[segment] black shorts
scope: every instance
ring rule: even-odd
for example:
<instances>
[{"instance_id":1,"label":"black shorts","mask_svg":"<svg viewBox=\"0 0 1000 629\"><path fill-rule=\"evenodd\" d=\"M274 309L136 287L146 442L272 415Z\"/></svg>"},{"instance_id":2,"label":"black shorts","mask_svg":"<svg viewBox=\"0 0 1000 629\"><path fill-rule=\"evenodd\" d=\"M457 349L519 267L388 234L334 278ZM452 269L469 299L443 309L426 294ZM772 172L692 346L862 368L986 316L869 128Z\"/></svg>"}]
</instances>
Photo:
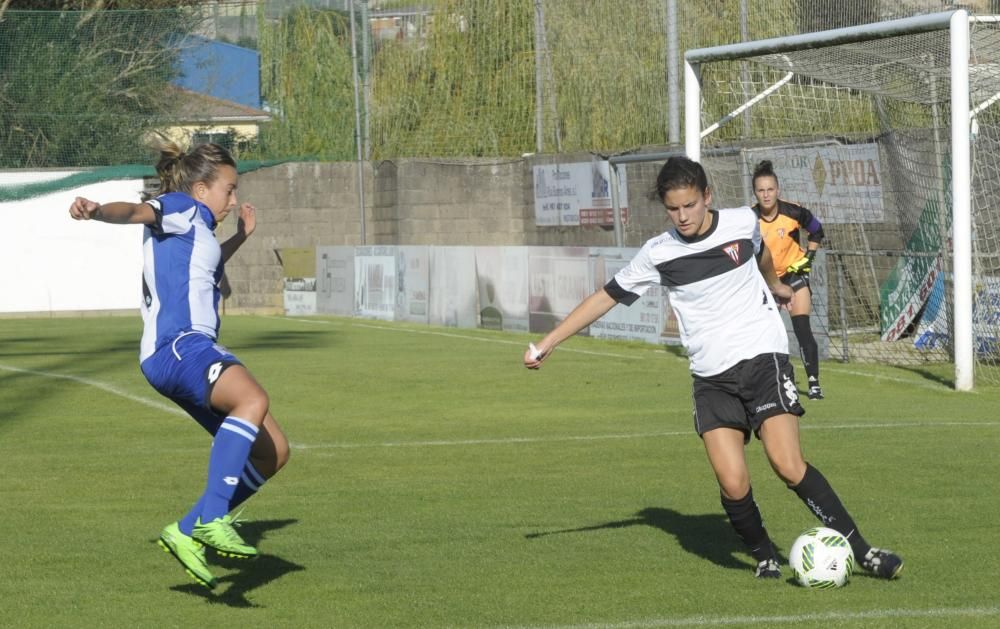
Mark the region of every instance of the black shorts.
<instances>
[{"instance_id":1,"label":"black shorts","mask_svg":"<svg viewBox=\"0 0 1000 629\"><path fill-rule=\"evenodd\" d=\"M715 428L726 427L738 429L744 433L745 442L749 441L751 432L759 437L760 426L767 418L786 413L802 416L805 412L800 404L792 367L786 354L770 353L758 355L752 359L742 361L723 372L709 377L694 376L693 391L695 429L699 436Z\"/></svg>"},{"instance_id":2,"label":"black shorts","mask_svg":"<svg viewBox=\"0 0 1000 629\"><path fill-rule=\"evenodd\" d=\"M781 282L791 287L796 292L801 289L810 287L809 276L807 273L785 273L780 279Z\"/></svg>"}]
</instances>

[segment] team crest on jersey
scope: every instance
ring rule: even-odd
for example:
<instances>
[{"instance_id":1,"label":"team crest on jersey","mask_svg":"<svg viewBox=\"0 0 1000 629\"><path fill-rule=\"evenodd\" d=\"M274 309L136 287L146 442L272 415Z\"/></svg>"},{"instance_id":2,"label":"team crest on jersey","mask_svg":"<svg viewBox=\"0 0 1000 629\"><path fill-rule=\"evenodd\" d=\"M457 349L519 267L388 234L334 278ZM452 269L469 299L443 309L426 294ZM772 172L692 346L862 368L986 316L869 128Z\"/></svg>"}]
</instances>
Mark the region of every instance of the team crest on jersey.
<instances>
[{"instance_id":1,"label":"team crest on jersey","mask_svg":"<svg viewBox=\"0 0 1000 629\"><path fill-rule=\"evenodd\" d=\"M784 238L785 236L785 232L786 232L785 228L780 228L777 230L777 234L778 238Z\"/></svg>"},{"instance_id":2,"label":"team crest on jersey","mask_svg":"<svg viewBox=\"0 0 1000 629\"><path fill-rule=\"evenodd\" d=\"M723 251L738 265L740 262L740 244L737 242L735 242L723 247Z\"/></svg>"}]
</instances>

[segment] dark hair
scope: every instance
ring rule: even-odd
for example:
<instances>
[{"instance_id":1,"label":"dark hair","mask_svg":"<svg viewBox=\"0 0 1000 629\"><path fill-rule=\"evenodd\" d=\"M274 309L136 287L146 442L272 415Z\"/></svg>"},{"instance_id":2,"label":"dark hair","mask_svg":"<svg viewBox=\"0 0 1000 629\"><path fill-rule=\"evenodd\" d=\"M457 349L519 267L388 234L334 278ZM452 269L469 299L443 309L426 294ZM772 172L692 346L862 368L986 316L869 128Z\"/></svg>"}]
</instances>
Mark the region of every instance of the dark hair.
<instances>
[{"instance_id":1,"label":"dark hair","mask_svg":"<svg viewBox=\"0 0 1000 629\"><path fill-rule=\"evenodd\" d=\"M776 184L778 184L778 178L773 169L773 163L769 160L763 160L758 163L753 172L752 181L755 188L757 178L762 177L769 176L774 178Z\"/></svg>"},{"instance_id":2,"label":"dark hair","mask_svg":"<svg viewBox=\"0 0 1000 629\"><path fill-rule=\"evenodd\" d=\"M658 199L662 201L668 191L682 188L693 187L704 193L708 188L707 174L701 164L683 156L675 156L669 158L661 169L657 178L655 191Z\"/></svg>"},{"instance_id":3,"label":"dark hair","mask_svg":"<svg viewBox=\"0 0 1000 629\"><path fill-rule=\"evenodd\" d=\"M200 182L210 184L216 179L218 168L224 165L236 168L236 161L226 149L216 144L208 143L199 145L185 154L175 142L163 140L154 143L154 147L159 151L160 156L156 166L156 171L160 181L159 194L176 191L190 193L195 183Z\"/></svg>"}]
</instances>

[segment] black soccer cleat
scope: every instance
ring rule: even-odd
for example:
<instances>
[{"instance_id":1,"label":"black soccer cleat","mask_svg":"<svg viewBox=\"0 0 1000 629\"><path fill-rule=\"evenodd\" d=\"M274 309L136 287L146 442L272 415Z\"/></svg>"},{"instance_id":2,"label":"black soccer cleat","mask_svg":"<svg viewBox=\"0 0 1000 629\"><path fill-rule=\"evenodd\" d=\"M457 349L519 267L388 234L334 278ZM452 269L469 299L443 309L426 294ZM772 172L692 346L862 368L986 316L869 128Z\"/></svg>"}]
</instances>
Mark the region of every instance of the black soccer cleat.
<instances>
[{"instance_id":1,"label":"black soccer cleat","mask_svg":"<svg viewBox=\"0 0 1000 629\"><path fill-rule=\"evenodd\" d=\"M812 400L821 400L825 398L819 385L813 385L809 387L808 394L808 398Z\"/></svg>"},{"instance_id":2,"label":"black soccer cleat","mask_svg":"<svg viewBox=\"0 0 1000 629\"><path fill-rule=\"evenodd\" d=\"M860 561L862 567L877 577L890 580L898 577L903 567L903 561L900 557L889 550L872 547Z\"/></svg>"},{"instance_id":3,"label":"black soccer cleat","mask_svg":"<svg viewBox=\"0 0 1000 629\"><path fill-rule=\"evenodd\" d=\"M781 574L780 567L778 563L775 559L771 558L759 562L756 568L755 577L759 579L781 579Z\"/></svg>"}]
</instances>

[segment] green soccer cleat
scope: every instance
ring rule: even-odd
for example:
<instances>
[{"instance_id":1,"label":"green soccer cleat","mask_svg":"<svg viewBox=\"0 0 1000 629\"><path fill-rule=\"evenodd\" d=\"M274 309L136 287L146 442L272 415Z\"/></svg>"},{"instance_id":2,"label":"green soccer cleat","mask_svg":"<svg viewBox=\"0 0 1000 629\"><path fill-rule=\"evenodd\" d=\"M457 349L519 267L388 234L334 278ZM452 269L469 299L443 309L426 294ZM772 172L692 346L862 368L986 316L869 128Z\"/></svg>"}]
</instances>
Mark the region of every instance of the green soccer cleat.
<instances>
[{"instance_id":1,"label":"green soccer cleat","mask_svg":"<svg viewBox=\"0 0 1000 629\"><path fill-rule=\"evenodd\" d=\"M165 552L170 553L183 566L190 577L203 586L212 589L217 585L216 579L207 568L203 546L191 537L181 532L176 521L163 529L158 542Z\"/></svg>"},{"instance_id":2,"label":"green soccer cleat","mask_svg":"<svg viewBox=\"0 0 1000 629\"><path fill-rule=\"evenodd\" d=\"M205 524L201 523L200 519L196 522L191 536L199 542L213 549L221 556L242 559L255 558L258 554L257 549L245 542L236 531L233 525L235 518L223 516Z\"/></svg>"}]
</instances>

